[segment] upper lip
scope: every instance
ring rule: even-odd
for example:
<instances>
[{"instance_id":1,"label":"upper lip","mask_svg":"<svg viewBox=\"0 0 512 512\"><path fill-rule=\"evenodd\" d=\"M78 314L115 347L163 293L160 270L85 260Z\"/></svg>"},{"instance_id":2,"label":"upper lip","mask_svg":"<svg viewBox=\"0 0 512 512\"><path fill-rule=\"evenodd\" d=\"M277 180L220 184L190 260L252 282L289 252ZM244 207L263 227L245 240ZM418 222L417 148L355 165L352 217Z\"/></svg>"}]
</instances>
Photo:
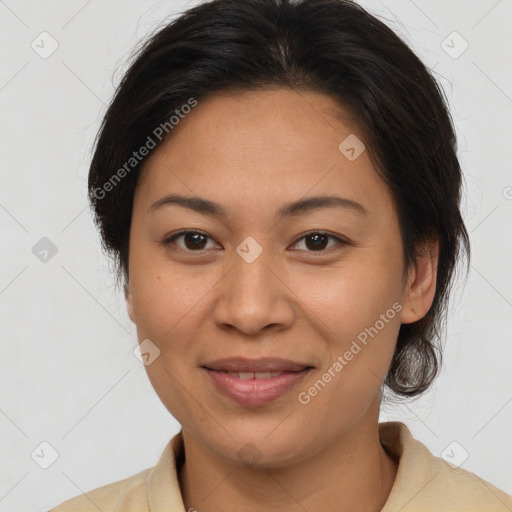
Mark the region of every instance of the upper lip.
<instances>
[{"instance_id":1,"label":"upper lip","mask_svg":"<svg viewBox=\"0 0 512 512\"><path fill-rule=\"evenodd\" d=\"M234 358L228 358L220 359L203 364L205 368L217 371L248 372L258 373L278 371L301 371L307 368L312 368L312 365L279 358L268 358L250 359L239 357Z\"/></svg>"}]
</instances>

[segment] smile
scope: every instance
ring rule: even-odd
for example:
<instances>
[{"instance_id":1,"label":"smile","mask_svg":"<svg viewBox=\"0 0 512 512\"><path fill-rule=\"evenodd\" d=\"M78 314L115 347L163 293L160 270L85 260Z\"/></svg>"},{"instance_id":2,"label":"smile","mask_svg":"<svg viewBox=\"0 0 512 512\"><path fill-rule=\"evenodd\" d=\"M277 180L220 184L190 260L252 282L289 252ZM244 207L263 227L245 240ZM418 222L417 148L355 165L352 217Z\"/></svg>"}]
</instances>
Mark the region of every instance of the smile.
<instances>
[{"instance_id":1,"label":"smile","mask_svg":"<svg viewBox=\"0 0 512 512\"><path fill-rule=\"evenodd\" d=\"M294 371L248 372L220 371L204 368L207 373L217 392L239 405L247 407L255 407L264 405L277 400L296 388L300 383L313 368L309 367L301 370Z\"/></svg>"}]
</instances>

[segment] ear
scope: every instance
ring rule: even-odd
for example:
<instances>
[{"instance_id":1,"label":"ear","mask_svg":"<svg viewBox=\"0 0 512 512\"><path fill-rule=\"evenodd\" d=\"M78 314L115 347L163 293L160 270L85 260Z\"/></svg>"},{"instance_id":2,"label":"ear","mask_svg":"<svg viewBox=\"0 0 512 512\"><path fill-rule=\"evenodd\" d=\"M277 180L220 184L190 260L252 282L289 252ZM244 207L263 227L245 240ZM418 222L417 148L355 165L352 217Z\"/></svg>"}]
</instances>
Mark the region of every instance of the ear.
<instances>
[{"instance_id":1,"label":"ear","mask_svg":"<svg viewBox=\"0 0 512 512\"><path fill-rule=\"evenodd\" d=\"M401 323L405 324L417 321L424 317L428 312L432 304L435 295L439 250L439 243L438 238L432 238L422 244L419 248L416 264L409 269L407 281L404 291L403 307L401 317Z\"/></svg>"},{"instance_id":2,"label":"ear","mask_svg":"<svg viewBox=\"0 0 512 512\"><path fill-rule=\"evenodd\" d=\"M126 283L124 287L125 298L127 305L127 311L132 322L135 323L135 315L134 315L132 299L129 283Z\"/></svg>"}]
</instances>

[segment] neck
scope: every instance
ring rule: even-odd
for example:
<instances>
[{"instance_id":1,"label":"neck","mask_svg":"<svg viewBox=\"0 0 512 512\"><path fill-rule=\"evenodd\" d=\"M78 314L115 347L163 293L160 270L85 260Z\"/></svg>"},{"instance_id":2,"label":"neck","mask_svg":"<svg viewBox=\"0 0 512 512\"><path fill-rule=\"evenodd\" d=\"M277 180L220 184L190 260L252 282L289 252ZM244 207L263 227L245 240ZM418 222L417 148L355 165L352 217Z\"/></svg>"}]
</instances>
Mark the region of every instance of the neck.
<instances>
[{"instance_id":1,"label":"neck","mask_svg":"<svg viewBox=\"0 0 512 512\"><path fill-rule=\"evenodd\" d=\"M383 448L378 439L378 421L356 423L346 432L323 450L308 458L288 466L266 469L241 466L218 456L184 430L185 456L184 464L180 467L178 476L183 500L186 510L195 509L201 512L236 511L259 512L262 508L279 507L280 512L295 512L301 508L307 510L324 510L378 512L384 507L396 477L397 463Z\"/></svg>"}]
</instances>

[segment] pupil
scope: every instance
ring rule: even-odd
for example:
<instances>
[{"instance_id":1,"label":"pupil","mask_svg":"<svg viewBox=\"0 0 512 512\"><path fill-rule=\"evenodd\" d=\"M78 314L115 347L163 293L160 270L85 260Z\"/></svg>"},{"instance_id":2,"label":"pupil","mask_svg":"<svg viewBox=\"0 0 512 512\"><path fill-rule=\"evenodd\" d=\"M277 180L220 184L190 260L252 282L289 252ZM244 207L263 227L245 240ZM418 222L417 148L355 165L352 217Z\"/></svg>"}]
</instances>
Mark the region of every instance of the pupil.
<instances>
[{"instance_id":1,"label":"pupil","mask_svg":"<svg viewBox=\"0 0 512 512\"><path fill-rule=\"evenodd\" d=\"M306 238L306 244L308 248L318 249L323 247L325 245L324 243L327 239L326 235L317 234L315 235L311 235ZM315 240L311 248L307 242L309 240ZM324 239L320 241L319 239Z\"/></svg>"},{"instance_id":2,"label":"pupil","mask_svg":"<svg viewBox=\"0 0 512 512\"><path fill-rule=\"evenodd\" d=\"M204 235L198 234L194 234L190 235L190 234L185 236L185 245L186 245L188 249L201 249L203 248L202 244L200 247L200 245L203 241L204 244L204 240L199 240L199 245L196 243L195 242L190 245L186 242L192 238L194 238L197 242L198 238L205 238Z\"/></svg>"}]
</instances>

